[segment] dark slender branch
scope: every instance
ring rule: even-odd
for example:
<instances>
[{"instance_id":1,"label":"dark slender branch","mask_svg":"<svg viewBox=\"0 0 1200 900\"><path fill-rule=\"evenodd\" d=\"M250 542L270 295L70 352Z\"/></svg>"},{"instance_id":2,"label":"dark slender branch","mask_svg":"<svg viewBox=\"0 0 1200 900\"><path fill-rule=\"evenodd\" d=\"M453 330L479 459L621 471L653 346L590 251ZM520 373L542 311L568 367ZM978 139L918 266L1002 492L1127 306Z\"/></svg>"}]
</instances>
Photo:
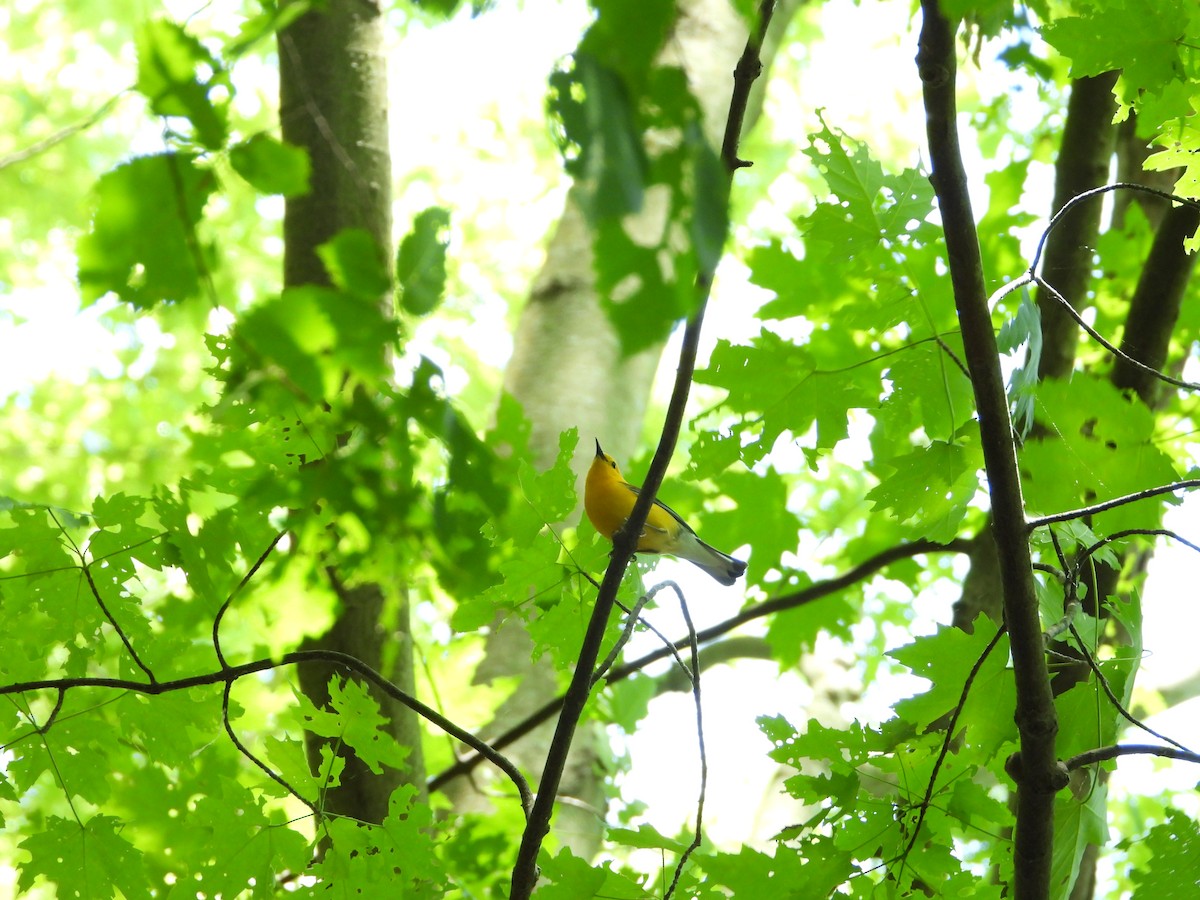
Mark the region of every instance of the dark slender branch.
<instances>
[{"instance_id":1,"label":"dark slender branch","mask_svg":"<svg viewBox=\"0 0 1200 900\"><path fill-rule=\"evenodd\" d=\"M1057 622L1046 629L1044 633L1044 641L1048 644L1069 628L1080 608L1078 593L1079 568L1071 569L1056 533L1052 527L1049 531L1052 544L1061 567L1060 573L1064 589L1064 606L1062 618ZM1066 572L1071 572L1071 577L1066 577Z\"/></svg>"},{"instance_id":2,"label":"dark slender branch","mask_svg":"<svg viewBox=\"0 0 1200 900\"><path fill-rule=\"evenodd\" d=\"M702 840L702 826L707 787L708 767L702 711L699 657L699 650L696 632L682 591L672 581L671 585L679 600L681 611L687 627L691 662L690 673L696 720L696 730L700 767L700 784L696 810L696 818L692 840L681 855L677 863L672 880L664 896L664 900L670 900L680 880L685 864L694 851L700 847Z\"/></svg>"},{"instance_id":3,"label":"dark slender branch","mask_svg":"<svg viewBox=\"0 0 1200 900\"><path fill-rule=\"evenodd\" d=\"M675 387L664 424L662 436L637 502L626 523L613 536L613 550L583 640L571 683L564 695L556 729L550 745L532 810L523 833L512 875L510 897L514 900L528 900L538 879L536 859L549 828L555 801L574 734L591 691L593 676L616 595L674 448L681 425L697 351L703 308L702 304L685 329Z\"/></svg>"},{"instance_id":4,"label":"dark slender branch","mask_svg":"<svg viewBox=\"0 0 1200 900\"><path fill-rule=\"evenodd\" d=\"M946 726L938 756L928 780L924 796L919 806L919 812L909 840L900 858L901 874L915 845L935 791L938 774L953 742L958 720L964 708L974 682L989 656L998 644L1007 629L1001 625L973 665L964 683L960 697Z\"/></svg>"},{"instance_id":5,"label":"dark slender branch","mask_svg":"<svg viewBox=\"0 0 1200 900\"><path fill-rule=\"evenodd\" d=\"M1123 756L1136 755L1150 755L1196 763L1200 763L1200 754L1172 747L1163 747L1155 745L1133 744L1125 744L1094 749L1072 757L1064 762L1068 772L1101 762Z\"/></svg>"},{"instance_id":6,"label":"dark slender branch","mask_svg":"<svg viewBox=\"0 0 1200 900\"><path fill-rule=\"evenodd\" d=\"M85 677L35 680L0 686L0 696L43 690L65 691L82 688L104 688L129 691L153 696L210 685L231 683L245 676L285 666L316 662L335 663L371 682L384 693L475 750L509 777L520 795L522 807L528 817L532 802L532 794L524 777L515 765L491 746L399 688L380 673L354 656L331 650L305 650L289 652L276 660L267 658L222 668L216 671L158 682L143 682L107 677Z\"/></svg>"},{"instance_id":7,"label":"dark slender branch","mask_svg":"<svg viewBox=\"0 0 1200 900\"><path fill-rule=\"evenodd\" d=\"M1073 569L1072 580L1077 581L1087 558L1108 544L1134 536L1168 537L1182 544L1195 552L1200 553L1200 546L1172 530L1161 528L1133 528L1115 532L1094 543L1083 550Z\"/></svg>"},{"instance_id":8,"label":"dark slender branch","mask_svg":"<svg viewBox=\"0 0 1200 900\"><path fill-rule=\"evenodd\" d=\"M1187 479L1129 494L1089 506L1028 520L1025 527L1027 531L1060 522L1083 518L1141 500L1181 490L1200 487L1200 479Z\"/></svg>"},{"instance_id":9,"label":"dark slender branch","mask_svg":"<svg viewBox=\"0 0 1200 900\"><path fill-rule=\"evenodd\" d=\"M107 606L90 571L90 566L85 557L85 553L67 533L66 529L53 509L46 507L46 512L54 522L62 536L69 542L73 551L80 563L79 567L83 573L93 597L104 616L116 633L135 664L145 673L152 683L156 680L152 671L140 658L128 637ZM121 552L127 552L124 548Z\"/></svg>"},{"instance_id":10,"label":"dark slender branch","mask_svg":"<svg viewBox=\"0 0 1200 900\"><path fill-rule=\"evenodd\" d=\"M1072 625L1068 627L1077 644L1081 654L1089 667L1095 675L1098 682L1109 701L1117 711L1119 715L1132 725L1165 742L1185 751L1190 752L1183 744L1156 731L1135 717L1128 711L1112 689L1097 662L1076 628Z\"/></svg>"},{"instance_id":11,"label":"dark slender branch","mask_svg":"<svg viewBox=\"0 0 1200 900\"><path fill-rule=\"evenodd\" d=\"M255 575L286 533L286 531L279 531L268 546L245 574L238 584L230 593L219 609L214 619L212 630L212 641L219 664L224 668L227 664L220 646L219 633L220 625L225 614L234 599L244 588Z\"/></svg>"},{"instance_id":12,"label":"dark slender branch","mask_svg":"<svg viewBox=\"0 0 1200 900\"><path fill-rule=\"evenodd\" d=\"M762 72L761 52L774 11L775 0L762 0L758 12L758 27L750 36L734 71L735 88L731 100L721 151L721 156L727 170L731 173L740 168L750 167L754 163L740 159L738 149L751 91L750 87ZM744 90L738 89L742 85L746 86Z\"/></svg>"},{"instance_id":13,"label":"dark slender branch","mask_svg":"<svg viewBox=\"0 0 1200 900\"><path fill-rule=\"evenodd\" d=\"M675 582L669 580L654 585L642 596L632 610L626 608L618 600L616 604L626 613L627 619L624 631L606 658L593 675L592 686L599 682L612 667L632 633L633 627L639 622L656 636L674 659L679 669L689 681L694 677L693 672L682 659L675 645L650 622L642 617L640 613L644 606L662 590L670 587L682 599L681 589Z\"/></svg>"},{"instance_id":14,"label":"dark slender branch","mask_svg":"<svg viewBox=\"0 0 1200 900\"><path fill-rule=\"evenodd\" d=\"M66 692L64 689L58 689L57 694L56 703L46 720L42 725L37 727L37 732L44 735L53 725L62 709L65 700Z\"/></svg>"},{"instance_id":15,"label":"dark slender branch","mask_svg":"<svg viewBox=\"0 0 1200 900\"><path fill-rule=\"evenodd\" d=\"M1009 406L985 286L983 267L957 131L955 26L944 15L937 0L921 0L922 20L917 60L922 87L933 184L944 229L951 284L978 413L980 438L991 501L1005 621L1010 635L1017 700L1016 717L1020 738L1019 765L1009 767L1017 783L1017 810L1015 836L1015 895L1041 898L1049 891L1053 842L1054 795L1067 781L1055 754L1056 715L1045 657Z\"/></svg>"},{"instance_id":16,"label":"dark slender branch","mask_svg":"<svg viewBox=\"0 0 1200 900\"><path fill-rule=\"evenodd\" d=\"M946 552L967 553L970 546L969 540L961 539L945 545L923 540L888 548L840 575L811 585L800 591L782 596L751 607L724 621L697 633L698 643L710 642L747 623L772 614L798 608L838 592L871 576L895 562L926 553ZM491 746L498 749L511 744L551 718L562 706L565 697L560 696L548 702L492 740ZM667 649L659 649L613 669L606 679L607 685L618 682L669 656L677 656L678 652L689 645L686 637L671 643ZM467 755L431 779L427 785L429 791L438 790L451 780L467 774L484 759L476 755Z\"/></svg>"},{"instance_id":17,"label":"dark slender branch","mask_svg":"<svg viewBox=\"0 0 1200 900\"><path fill-rule=\"evenodd\" d=\"M1118 72L1113 71L1072 80L1060 146L1055 163L1055 185L1051 213L1066 207L1072 198L1105 184L1114 147L1116 129L1111 125L1116 106L1113 91ZM1093 263L1103 204L1094 203L1072 209L1046 237L1042 277L1062 296L1084 298L1094 270ZM1074 364L1079 336L1060 307L1039 294L1036 305L1040 311L1043 343L1038 373L1039 378L1068 376Z\"/></svg>"},{"instance_id":18,"label":"dark slender branch","mask_svg":"<svg viewBox=\"0 0 1200 900\"><path fill-rule=\"evenodd\" d=\"M594 671L591 682L592 687L603 678L604 674L609 671L632 635L634 629L641 618L640 613L660 587L656 587L642 594L632 609L628 609L618 602L627 617L621 634L605 658Z\"/></svg>"},{"instance_id":19,"label":"dark slender branch","mask_svg":"<svg viewBox=\"0 0 1200 900\"><path fill-rule=\"evenodd\" d=\"M1170 341L1179 319L1183 301L1196 261L1196 254L1187 252L1186 241L1194 235L1200 225L1200 209L1189 205L1178 205L1167 210L1155 234L1154 240L1130 301L1121 342L1122 356L1113 367L1112 383L1121 390L1132 389L1148 407L1155 407L1158 393L1157 381L1175 382L1161 373L1167 362ZM1133 359L1145 365L1131 365L1125 359Z\"/></svg>"},{"instance_id":20,"label":"dark slender branch","mask_svg":"<svg viewBox=\"0 0 1200 900\"><path fill-rule=\"evenodd\" d=\"M1200 384L1177 379L1131 356L1104 338L1096 329L1089 325L1068 300L1042 278L1034 276L1033 281L1061 305L1081 328L1107 351L1128 367L1158 380L1189 391L1200 391Z\"/></svg>"},{"instance_id":21,"label":"dark slender branch","mask_svg":"<svg viewBox=\"0 0 1200 900\"><path fill-rule=\"evenodd\" d=\"M92 575L89 564L83 560L81 555L81 568L93 596L106 619L116 632L133 661L147 676L151 683L156 682L156 677L149 667L145 664L137 653L128 637L106 605L100 593Z\"/></svg>"},{"instance_id":22,"label":"dark slender branch","mask_svg":"<svg viewBox=\"0 0 1200 900\"><path fill-rule=\"evenodd\" d=\"M1107 193L1120 190L1126 190L1148 194L1173 202L1200 208L1200 200L1184 197L1137 183L1127 182L1118 182L1113 184L1105 185L1086 191L1075 196L1054 215L1039 241L1029 269L1031 273L1037 268L1049 236L1060 224L1066 215L1076 206Z\"/></svg>"},{"instance_id":23,"label":"dark slender branch","mask_svg":"<svg viewBox=\"0 0 1200 900\"><path fill-rule=\"evenodd\" d=\"M229 704L232 687L234 682L230 681L225 682L222 697L222 722L227 735L235 747L242 755L285 790L309 808L314 814L319 815L320 811L314 802L305 797L277 772L258 757L239 739L232 726L229 716ZM222 660L222 667L226 666Z\"/></svg>"}]
</instances>

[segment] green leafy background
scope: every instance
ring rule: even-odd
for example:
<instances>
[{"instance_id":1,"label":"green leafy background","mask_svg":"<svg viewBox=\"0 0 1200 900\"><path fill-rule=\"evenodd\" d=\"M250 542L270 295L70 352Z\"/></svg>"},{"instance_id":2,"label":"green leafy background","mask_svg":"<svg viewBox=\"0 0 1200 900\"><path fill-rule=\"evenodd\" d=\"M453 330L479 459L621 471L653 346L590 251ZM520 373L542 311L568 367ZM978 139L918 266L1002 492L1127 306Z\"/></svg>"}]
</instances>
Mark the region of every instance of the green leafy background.
<instances>
[{"instance_id":1,"label":"green leafy background","mask_svg":"<svg viewBox=\"0 0 1200 900\"><path fill-rule=\"evenodd\" d=\"M729 182L682 69L653 61L673 41L671 4L604 0L580 16L580 42L537 87L533 112L488 111L502 147L529 168L528 181L496 175L495 149L453 134L441 165L402 156L395 248L349 229L320 248L331 285L279 289L280 199L309 191L309 157L280 139L267 80L275 32L297 9L253 3L236 16L147 15L137 3L20 6L7 14L1 146L0 325L20 327L28 301L64 290L105 346L79 378L65 348L42 375L19 379L0 408L0 681L39 685L7 696L0 789L0 858L14 869L14 895L99 898L275 896L281 884L309 896L503 896L523 821L510 794L489 813L450 813L443 798L403 785L379 826L312 815L342 770L328 753L314 774L301 741L306 729L350 746L375 773L410 755L385 732L381 710L356 682L336 685L329 709L312 708L283 664L236 681L228 701L228 727L307 802L241 756L226 734L220 683L154 695L96 685L56 692L54 679L169 680L218 670L212 621L231 596L219 637L227 660L277 659L329 625L337 599L323 572L332 561L359 580L402 585L416 605L422 696L468 728L487 721L512 687L469 680L497 615L526 622L536 657L569 676L609 548L587 525L564 527L577 505L573 464L591 436L564 432L552 467L530 465L530 424L501 390L501 367L476 321L511 327L569 174L594 237L596 287L627 355L659 344L696 308L695 284L722 266L712 305L739 322L719 333L696 374L696 399L664 497L716 546L751 549L744 604L794 596L905 541L951 542L986 523L986 479L933 192L912 135L871 130L848 109L791 111L776 98L741 153L756 164ZM833 644L859 684L910 678L883 716L820 719L794 696L783 711L756 706L762 762L779 775L763 804L786 810L788 825L728 842L707 833L680 876L681 896L1001 896L1013 873L1006 760L1017 747L1011 660L986 618L971 635L944 625L965 570L953 556L929 551L756 624L754 654L782 678ZM1068 78L1120 68L1119 111L1153 147L1148 169L1178 168L1176 190L1195 197L1198 11L1186 2L945 5L968 18L972 53L992 66L965 76L964 113L980 155L980 242L993 290L1028 265L1022 231L1044 223L1046 198L1029 180L1052 163L1057 137L1048 114L1027 134L1011 123L1014 82L1048 109L1061 108ZM1027 358L1010 396L1023 429L1022 485L1030 515L1051 513L1180 479L1194 470L1193 400L1179 391L1152 412L1112 387L1103 353L1085 344L1072 379L1039 383ZM1067 897L1087 844L1106 844L1114 875L1097 896L1184 897L1196 852L1194 806L1171 789L1133 794L1110 764L1057 797L1052 895ZM687 822L664 827L613 777L606 849L597 863L552 846L540 858L546 897L657 897L692 836ZM1106 621L1079 623L1084 644L1114 638L1101 667L1114 692L1143 715L1166 701L1134 685L1143 648L1140 587ZM1139 212L1097 242L1096 328L1114 335L1152 233ZM1124 724L1091 676L1057 697L1062 758L1124 739ZM589 711L620 743L646 726L661 686L654 671L608 687ZM1172 500L1158 497L1059 529L1067 553L1125 529L1156 529ZM791 25L771 88L784 98L810 74L804 50L821 42L827 4L814 4ZM488 21L490 12L430 2L393 8L399 41ZM1019 357L1041 339L1033 305L1010 293L992 311L1005 350ZM1173 360L1190 351L1200 320L1195 289L1186 294ZM422 749L431 774L454 762L455 747L431 725ZM627 216L661 203L660 239L632 238ZM1038 572L1045 618L1061 615L1063 591L1050 573ZM67 84L19 77L25 71L109 72ZM288 536L240 593L237 585L282 530ZM610 774L636 770L642 761L609 748ZM691 732L676 735L670 756L694 752ZM1053 546L1036 537L1038 562L1058 566ZM631 575L619 598L631 607L641 590ZM646 457L625 463L631 478L645 471Z\"/></svg>"}]
</instances>

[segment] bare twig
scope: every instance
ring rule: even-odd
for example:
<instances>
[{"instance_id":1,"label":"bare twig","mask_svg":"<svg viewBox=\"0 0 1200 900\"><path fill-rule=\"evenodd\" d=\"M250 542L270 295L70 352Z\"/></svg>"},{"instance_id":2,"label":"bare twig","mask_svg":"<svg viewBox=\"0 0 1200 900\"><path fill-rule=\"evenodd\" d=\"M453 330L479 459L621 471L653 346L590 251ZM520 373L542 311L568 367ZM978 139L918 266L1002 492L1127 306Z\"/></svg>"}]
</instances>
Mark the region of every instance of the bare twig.
<instances>
[{"instance_id":1,"label":"bare twig","mask_svg":"<svg viewBox=\"0 0 1200 900\"><path fill-rule=\"evenodd\" d=\"M1085 507L1028 520L1025 526L1027 531L1060 522L1083 518L1141 500L1200 486L1200 479L1187 479L1137 492Z\"/></svg>"},{"instance_id":2,"label":"bare twig","mask_svg":"<svg viewBox=\"0 0 1200 900\"><path fill-rule=\"evenodd\" d=\"M1132 715L1124 706L1110 686L1099 665L1081 637L1077 629L1072 625L1069 630L1077 643L1083 657L1095 675L1099 684L1109 701L1117 711L1119 715L1132 725L1165 742L1187 752L1192 752L1181 743L1162 734L1151 728Z\"/></svg>"},{"instance_id":3,"label":"bare twig","mask_svg":"<svg viewBox=\"0 0 1200 900\"><path fill-rule=\"evenodd\" d=\"M154 673L143 661L137 653L128 637L107 606L96 584L84 552L69 535L54 510L47 508L48 513L63 536L69 541L74 552L80 563L79 567L85 577L92 595L104 616L116 633L135 664L144 672L152 685L156 680Z\"/></svg>"},{"instance_id":4,"label":"bare twig","mask_svg":"<svg viewBox=\"0 0 1200 900\"><path fill-rule=\"evenodd\" d=\"M286 531L279 531L268 546L245 574L238 584L231 592L221 606L214 618L212 630L212 641L219 664L224 668L227 664L220 646L219 633L220 625L226 612L235 598L255 575L286 533Z\"/></svg>"},{"instance_id":5,"label":"bare twig","mask_svg":"<svg viewBox=\"0 0 1200 900\"><path fill-rule=\"evenodd\" d=\"M964 708L972 686L988 657L995 648L1006 631L1005 625L1001 625L973 665L964 683L960 697L946 726L941 746L928 781L923 799L919 805L918 817L913 827L911 836L900 858L901 874L915 845L934 794L938 774L953 742L958 720Z\"/></svg>"},{"instance_id":6,"label":"bare twig","mask_svg":"<svg viewBox=\"0 0 1200 900\"><path fill-rule=\"evenodd\" d=\"M242 755L291 795L308 807L315 814L319 815L320 811L315 803L304 796L287 781L284 777L269 766L249 749L239 738L233 729L229 716L229 706L232 687L234 682L230 681L225 682L222 697L222 722L227 735L234 746Z\"/></svg>"},{"instance_id":7,"label":"bare twig","mask_svg":"<svg viewBox=\"0 0 1200 900\"><path fill-rule=\"evenodd\" d=\"M25 148L14 152L0 159L0 171L11 166L16 165L42 153L86 130L104 118L124 95L134 88L126 88L111 97L81 121L66 127L45 138L40 140Z\"/></svg>"},{"instance_id":8,"label":"bare twig","mask_svg":"<svg viewBox=\"0 0 1200 900\"><path fill-rule=\"evenodd\" d=\"M708 771L706 747L704 733L702 708L698 642L693 622L690 616L685 597L677 585L671 584L680 602L681 611L688 629L691 662L690 673L696 720L696 729L700 768L700 783L696 811L696 818L692 840L681 855L677 863L672 880L664 896L664 900L670 900L678 884L688 858L701 845L703 815L706 796Z\"/></svg>"},{"instance_id":9,"label":"bare twig","mask_svg":"<svg viewBox=\"0 0 1200 900\"><path fill-rule=\"evenodd\" d=\"M1058 291L1041 277L1035 275L1032 280L1061 305L1082 329L1106 350L1129 367L1158 380L1189 391L1200 391L1200 384L1175 378L1134 358L1110 342L1088 323Z\"/></svg>"},{"instance_id":10,"label":"bare twig","mask_svg":"<svg viewBox=\"0 0 1200 900\"><path fill-rule=\"evenodd\" d=\"M663 585L656 586L642 594L632 609L628 609L620 604L626 615L626 622L621 634L609 653L596 669L592 679L592 686L602 679L605 673L610 670L631 636L635 626L641 621L648 627L653 627L641 619L640 614L642 610L660 589ZM654 630L655 634L665 641L661 634Z\"/></svg>"},{"instance_id":11,"label":"bare twig","mask_svg":"<svg viewBox=\"0 0 1200 900\"><path fill-rule=\"evenodd\" d=\"M1075 207L1092 199L1113 191L1126 190L1153 195L1173 202L1200 208L1200 201L1191 198L1187 198L1140 184L1128 182L1118 182L1083 192L1073 197L1054 215L1040 239L1030 266L1031 273L1037 268L1049 236L1060 224L1066 215Z\"/></svg>"},{"instance_id":12,"label":"bare twig","mask_svg":"<svg viewBox=\"0 0 1200 900\"><path fill-rule=\"evenodd\" d=\"M1172 747L1163 747L1155 745L1133 744L1125 744L1094 749L1072 757L1064 762L1068 772L1108 760L1130 755L1150 755L1196 763L1200 763L1200 754Z\"/></svg>"}]
</instances>

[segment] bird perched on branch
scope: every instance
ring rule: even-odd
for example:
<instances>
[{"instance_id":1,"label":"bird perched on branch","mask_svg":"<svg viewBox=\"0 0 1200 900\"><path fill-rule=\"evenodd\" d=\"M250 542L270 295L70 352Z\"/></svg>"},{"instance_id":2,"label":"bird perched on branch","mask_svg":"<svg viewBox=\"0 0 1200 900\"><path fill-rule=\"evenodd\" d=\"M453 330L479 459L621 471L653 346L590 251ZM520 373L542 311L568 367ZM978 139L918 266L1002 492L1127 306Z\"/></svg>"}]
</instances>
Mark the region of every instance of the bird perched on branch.
<instances>
[{"instance_id":1,"label":"bird perched on branch","mask_svg":"<svg viewBox=\"0 0 1200 900\"><path fill-rule=\"evenodd\" d=\"M656 498L651 508L636 549L640 552L669 554L688 561L702 569L723 585L731 585L745 572L747 564L715 549L702 541L681 517ZM641 489L630 484L623 477L615 460L604 453L597 439L595 457L587 475L584 502L586 514L598 532L609 540L629 518Z\"/></svg>"}]
</instances>

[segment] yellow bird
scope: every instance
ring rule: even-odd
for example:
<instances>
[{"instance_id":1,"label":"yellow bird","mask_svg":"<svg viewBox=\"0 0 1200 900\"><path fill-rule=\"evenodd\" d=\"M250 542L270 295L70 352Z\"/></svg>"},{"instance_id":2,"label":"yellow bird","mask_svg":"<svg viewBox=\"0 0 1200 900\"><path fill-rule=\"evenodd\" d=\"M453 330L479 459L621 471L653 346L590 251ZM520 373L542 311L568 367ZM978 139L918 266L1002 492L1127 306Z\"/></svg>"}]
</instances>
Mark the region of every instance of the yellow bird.
<instances>
[{"instance_id":1,"label":"yellow bird","mask_svg":"<svg viewBox=\"0 0 1200 900\"><path fill-rule=\"evenodd\" d=\"M719 551L700 540L694 531L678 514L656 499L649 512L645 526L637 546L637 552L666 553L691 562L706 572L723 585L732 585L746 570L748 564ZM586 479L584 506L588 517L598 532L610 540L628 518L641 489L626 482L613 458L605 454L597 439L595 456Z\"/></svg>"}]
</instances>

